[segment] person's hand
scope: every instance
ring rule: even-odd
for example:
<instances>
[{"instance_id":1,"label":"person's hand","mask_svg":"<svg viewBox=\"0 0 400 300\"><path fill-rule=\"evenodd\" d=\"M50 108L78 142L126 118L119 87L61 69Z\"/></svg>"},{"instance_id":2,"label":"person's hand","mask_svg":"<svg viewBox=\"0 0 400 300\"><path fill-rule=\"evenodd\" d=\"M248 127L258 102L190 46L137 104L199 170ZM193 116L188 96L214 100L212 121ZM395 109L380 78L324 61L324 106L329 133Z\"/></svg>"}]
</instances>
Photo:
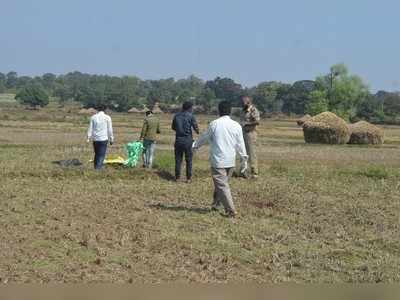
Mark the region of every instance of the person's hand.
<instances>
[{"instance_id":1,"label":"person's hand","mask_svg":"<svg viewBox=\"0 0 400 300\"><path fill-rule=\"evenodd\" d=\"M241 163L240 167L240 171L241 175L246 174L246 173L248 166L247 160L243 160Z\"/></svg>"},{"instance_id":2,"label":"person's hand","mask_svg":"<svg viewBox=\"0 0 400 300\"><path fill-rule=\"evenodd\" d=\"M198 147L196 147L196 143L195 140L192 144L192 151L195 152L198 150Z\"/></svg>"}]
</instances>

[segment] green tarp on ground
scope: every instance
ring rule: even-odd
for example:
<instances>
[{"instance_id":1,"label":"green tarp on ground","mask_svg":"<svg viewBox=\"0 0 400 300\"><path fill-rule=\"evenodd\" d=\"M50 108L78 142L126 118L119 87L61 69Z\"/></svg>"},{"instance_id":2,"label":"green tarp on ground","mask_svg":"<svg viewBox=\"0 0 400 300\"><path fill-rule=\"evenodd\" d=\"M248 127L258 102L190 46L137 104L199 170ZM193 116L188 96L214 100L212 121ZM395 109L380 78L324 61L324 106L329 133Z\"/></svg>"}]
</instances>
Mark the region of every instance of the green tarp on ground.
<instances>
[{"instance_id":1,"label":"green tarp on ground","mask_svg":"<svg viewBox=\"0 0 400 300\"><path fill-rule=\"evenodd\" d=\"M134 141L136 142L131 142L125 145L125 149L127 154L127 160L122 157L118 155L114 155L106 156L108 157L104 160L104 164L113 165L123 165L130 168L135 167L140 159L141 155L142 152L144 148L143 143L139 141Z\"/></svg>"},{"instance_id":2,"label":"green tarp on ground","mask_svg":"<svg viewBox=\"0 0 400 300\"><path fill-rule=\"evenodd\" d=\"M142 152L144 148L143 143L139 141L135 141L135 142L128 143L125 147L128 157L126 161L124 163L125 166L130 167L135 167L137 164L140 158Z\"/></svg>"}]
</instances>

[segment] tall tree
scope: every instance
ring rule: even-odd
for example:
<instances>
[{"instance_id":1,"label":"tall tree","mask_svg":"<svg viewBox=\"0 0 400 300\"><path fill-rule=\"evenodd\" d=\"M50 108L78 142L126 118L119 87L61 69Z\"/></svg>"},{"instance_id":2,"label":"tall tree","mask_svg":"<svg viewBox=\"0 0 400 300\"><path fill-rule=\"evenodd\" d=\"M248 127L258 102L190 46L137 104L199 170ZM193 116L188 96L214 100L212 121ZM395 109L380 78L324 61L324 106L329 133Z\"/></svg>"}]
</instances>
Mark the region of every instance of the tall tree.
<instances>
[{"instance_id":1,"label":"tall tree","mask_svg":"<svg viewBox=\"0 0 400 300\"><path fill-rule=\"evenodd\" d=\"M10 72L8 72L6 76L7 78L6 83L6 87L9 89L15 89L17 85L18 78L18 74L16 72L12 71Z\"/></svg>"},{"instance_id":2,"label":"tall tree","mask_svg":"<svg viewBox=\"0 0 400 300\"><path fill-rule=\"evenodd\" d=\"M301 80L303 81L298 81L293 84L287 91L283 97L283 104L282 111L289 114L292 113L301 115L305 113L306 105L310 99L310 93L316 89L316 85L314 81L308 80Z\"/></svg>"},{"instance_id":3,"label":"tall tree","mask_svg":"<svg viewBox=\"0 0 400 300\"><path fill-rule=\"evenodd\" d=\"M0 93L4 93L6 89L6 80L7 78L5 74L0 72Z\"/></svg>"},{"instance_id":4,"label":"tall tree","mask_svg":"<svg viewBox=\"0 0 400 300\"><path fill-rule=\"evenodd\" d=\"M213 91L215 95L218 99L230 101L234 105L239 105L240 98L243 93L243 89L241 85L237 83L232 79L228 78L222 78L218 77L211 81L207 81L205 87Z\"/></svg>"},{"instance_id":5,"label":"tall tree","mask_svg":"<svg viewBox=\"0 0 400 300\"><path fill-rule=\"evenodd\" d=\"M49 101L49 97L44 89L44 88L39 85L35 84L34 86L33 84L23 88L19 91L15 97L16 100L23 105L27 105L33 107L39 106L42 107L48 105Z\"/></svg>"},{"instance_id":6,"label":"tall tree","mask_svg":"<svg viewBox=\"0 0 400 300\"><path fill-rule=\"evenodd\" d=\"M324 91L319 90L315 90L310 93L310 94L308 102L306 104L305 111L307 114L314 115L327 111L329 107L329 103L327 97L327 93Z\"/></svg>"},{"instance_id":7,"label":"tall tree","mask_svg":"<svg viewBox=\"0 0 400 300\"><path fill-rule=\"evenodd\" d=\"M317 77L316 81L319 89L327 92L329 104L329 110L334 112L346 119L350 119L356 115L358 106L369 96L369 89L368 87L359 76L355 75L349 74L347 67L343 64L338 64L331 67L330 73L324 76Z\"/></svg>"},{"instance_id":8,"label":"tall tree","mask_svg":"<svg viewBox=\"0 0 400 300\"><path fill-rule=\"evenodd\" d=\"M251 92L252 96L253 96L254 102L259 109L264 112L281 112L283 104L283 97L289 85L278 82L271 81L273 82L265 82L261 83L254 88Z\"/></svg>"}]
</instances>

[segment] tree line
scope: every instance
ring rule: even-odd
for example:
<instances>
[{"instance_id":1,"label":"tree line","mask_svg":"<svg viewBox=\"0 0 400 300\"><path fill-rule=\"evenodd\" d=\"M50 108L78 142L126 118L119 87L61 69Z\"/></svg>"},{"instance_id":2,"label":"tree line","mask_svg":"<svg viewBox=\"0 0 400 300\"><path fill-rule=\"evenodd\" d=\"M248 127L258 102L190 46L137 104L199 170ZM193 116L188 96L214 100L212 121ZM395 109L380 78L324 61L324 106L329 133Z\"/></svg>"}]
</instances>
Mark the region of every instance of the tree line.
<instances>
[{"instance_id":1,"label":"tree line","mask_svg":"<svg viewBox=\"0 0 400 300\"><path fill-rule=\"evenodd\" d=\"M77 72L73 72L63 75L58 75L47 73L42 76L18 76L17 72L0 73L0 93L16 93L16 98L21 104L33 106L46 106L49 102L49 97L53 97L63 104L72 101L79 102L85 107L94 107L100 103L105 104L111 109L122 112L127 111L133 107L137 108L150 107L158 102L163 110L175 107L188 100L192 101L205 112L212 112L220 100L230 100L233 106L239 106L240 96L247 95L251 96L259 109L265 114L314 115L324 111L331 111L349 121L354 121L362 119L375 123L388 123L395 124L400 123L400 93L382 91L372 94L368 86L359 76L350 73L345 65L338 64L331 67L328 73L311 80L301 80L291 84L274 81L263 82L253 87L247 88L229 78L218 77L213 80L205 81L192 75L187 78L176 80L172 78L156 80L143 80L134 76L122 76L94 75Z\"/></svg>"}]
</instances>

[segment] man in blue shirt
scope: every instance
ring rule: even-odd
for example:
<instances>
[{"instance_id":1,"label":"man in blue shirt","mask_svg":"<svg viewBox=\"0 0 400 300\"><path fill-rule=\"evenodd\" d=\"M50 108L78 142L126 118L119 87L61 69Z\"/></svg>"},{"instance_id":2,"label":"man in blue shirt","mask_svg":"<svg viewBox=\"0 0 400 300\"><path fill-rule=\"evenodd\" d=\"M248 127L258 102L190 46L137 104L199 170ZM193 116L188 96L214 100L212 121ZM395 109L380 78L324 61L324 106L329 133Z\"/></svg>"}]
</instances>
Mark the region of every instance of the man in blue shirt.
<instances>
[{"instance_id":1,"label":"man in blue shirt","mask_svg":"<svg viewBox=\"0 0 400 300\"><path fill-rule=\"evenodd\" d=\"M175 146L175 177L176 181L180 181L181 171L181 166L183 158L183 155L185 155L186 165L186 175L187 183L190 183L192 178L192 160L193 154L192 150L193 138L192 129L199 135L199 128L196 120L192 113L193 109L193 104L190 102L185 102L182 107L182 111L176 114L173 119L172 128L176 133Z\"/></svg>"}]
</instances>

